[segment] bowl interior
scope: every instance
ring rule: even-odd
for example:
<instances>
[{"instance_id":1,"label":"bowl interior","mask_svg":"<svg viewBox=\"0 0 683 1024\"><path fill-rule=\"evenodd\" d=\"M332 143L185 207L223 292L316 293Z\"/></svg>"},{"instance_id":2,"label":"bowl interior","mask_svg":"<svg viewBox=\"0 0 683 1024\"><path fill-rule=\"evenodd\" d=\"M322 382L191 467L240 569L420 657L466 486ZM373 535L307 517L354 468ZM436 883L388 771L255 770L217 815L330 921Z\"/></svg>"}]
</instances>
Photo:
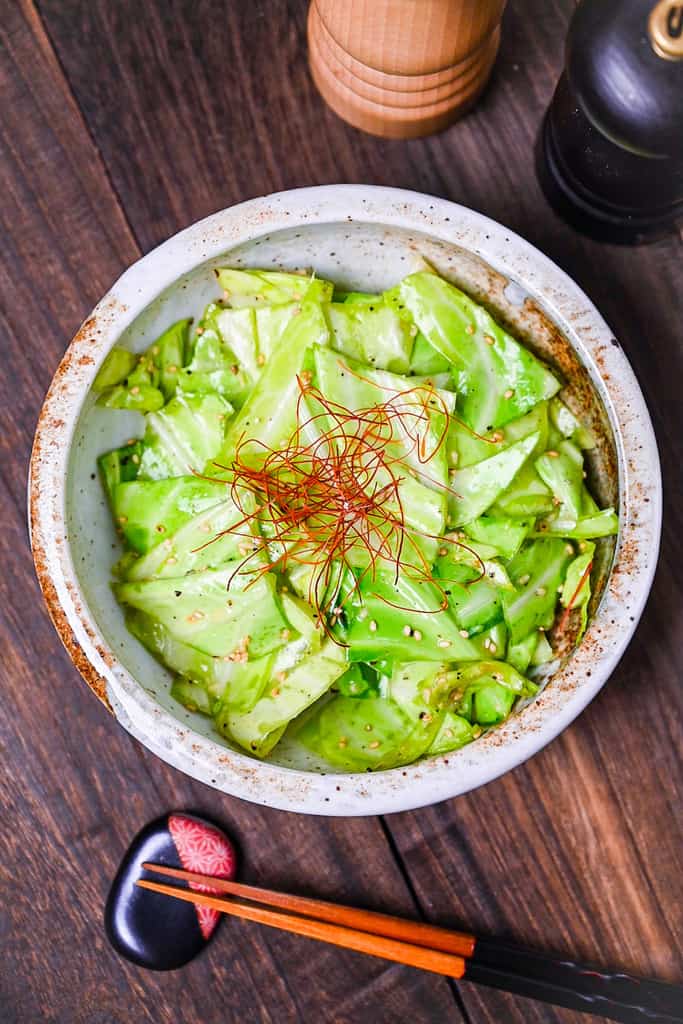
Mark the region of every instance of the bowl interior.
<instances>
[{"instance_id":1,"label":"bowl interior","mask_svg":"<svg viewBox=\"0 0 683 1024\"><path fill-rule=\"evenodd\" d=\"M343 221L320 224L301 225L255 238L201 264L175 282L148 305L116 342L136 352L144 350L169 324L182 317L200 315L205 305L219 294L213 269L221 265L294 269L305 267L349 290L380 291L396 283L414 268L420 256L429 260L437 270L487 306L500 322L558 371L566 384L561 396L594 430L598 444L589 457L589 482L599 501L617 505L617 465L614 437L596 386L570 342L520 283L502 275L477 256L457 246L421 233L387 225ZM107 643L127 670L152 697L181 724L220 744L229 745L215 731L211 719L186 711L170 697L170 674L129 634L110 587L110 569L120 550L105 497L96 473L96 456L141 434L143 420L139 414L98 408L90 394L85 401L76 429L69 459L66 499L68 536L74 567L87 604ZM295 744L280 742L269 759L273 764L319 772L327 769ZM593 605L596 609L608 577L614 549L613 539L599 544Z\"/></svg>"}]
</instances>

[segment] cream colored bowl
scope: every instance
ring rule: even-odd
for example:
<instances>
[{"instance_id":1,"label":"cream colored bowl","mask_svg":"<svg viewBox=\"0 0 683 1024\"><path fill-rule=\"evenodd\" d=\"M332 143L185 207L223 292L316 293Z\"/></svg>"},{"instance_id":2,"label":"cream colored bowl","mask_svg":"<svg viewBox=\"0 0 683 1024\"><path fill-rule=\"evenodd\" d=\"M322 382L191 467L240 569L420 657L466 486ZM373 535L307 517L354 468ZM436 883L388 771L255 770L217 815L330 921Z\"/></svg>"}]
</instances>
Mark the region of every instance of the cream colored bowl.
<instances>
[{"instance_id":1,"label":"cream colored bowl","mask_svg":"<svg viewBox=\"0 0 683 1024\"><path fill-rule=\"evenodd\" d=\"M658 456L650 419L633 372L616 340L588 298L557 266L521 238L472 210L425 195L387 188L339 185L296 190L253 200L218 213L181 232L133 265L104 297L72 341L49 389L37 428L30 475L31 536L37 572L54 623L83 678L129 732L165 761L222 791L271 806L309 813L346 815L384 813L412 808L455 796L494 779L538 751L571 722L605 683L631 638L649 592L657 559L661 516L661 487ZM281 743L265 763L232 748L216 734L210 720L188 712L169 697L170 676L128 632L108 584L117 541L99 482L94 476L95 457L140 432L140 416L96 408L90 389L99 366L114 343L141 351L171 322L188 314L197 316L216 292L213 268L222 265L296 268L307 267L349 289L380 290L406 276L417 256L426 256L443 274L480 299L520 337L564 373L568 400L589 418L600 439L590 467L592 487L604 501L617 502L622 523L618 541L601 544L593 619L583 643L557 670L541 694L507 722L464 749L403 768L368 774L340 774L312 761L301 751Z\"/></svg>"}]
</instances>

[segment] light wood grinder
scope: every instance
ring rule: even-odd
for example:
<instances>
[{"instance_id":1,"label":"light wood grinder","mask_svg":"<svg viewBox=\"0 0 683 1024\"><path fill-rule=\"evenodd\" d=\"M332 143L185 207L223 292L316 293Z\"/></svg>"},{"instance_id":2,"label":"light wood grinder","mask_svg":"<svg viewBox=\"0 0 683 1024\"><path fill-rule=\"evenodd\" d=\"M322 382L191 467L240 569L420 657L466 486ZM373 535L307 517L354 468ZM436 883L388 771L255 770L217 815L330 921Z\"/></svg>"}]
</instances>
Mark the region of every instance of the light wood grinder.
<instances>
[{"instance_id":1,"label":"light wood grinder","mask_svg":"<svg viewBox=\"0 0 683 1024\"><path fill-rule=\"evenodd\" d=\"M500 21L506 0L311 0L308 19L309 62L313 78L326 103L343 119L366 132L389 138L408 138L440 131L468 110L475 102L489 78L500 42Z\"/></svg>"}]
</instances>

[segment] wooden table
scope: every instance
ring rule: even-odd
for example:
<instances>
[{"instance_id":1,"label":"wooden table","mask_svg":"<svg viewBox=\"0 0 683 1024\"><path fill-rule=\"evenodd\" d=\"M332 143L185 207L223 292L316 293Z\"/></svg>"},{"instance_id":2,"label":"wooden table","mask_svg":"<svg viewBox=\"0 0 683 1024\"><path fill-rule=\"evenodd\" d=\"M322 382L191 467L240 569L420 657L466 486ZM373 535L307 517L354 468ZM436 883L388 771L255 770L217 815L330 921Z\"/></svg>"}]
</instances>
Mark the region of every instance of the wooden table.
<instances>
[{"instance_id":1,"label":"wooden table","mask_svg":"<svg viewBox=\"0 0 683 1024\"><path fill-rule=\"evenodd\" d=\"M305 2L256 0L4 0L0 5L0 92L4 122L0 170L3 502L1 636L3 774L0 789L0 1017L3 1021L108 1024L112 1022L437 1022L524 1024L594 1020L230 920L208 953L183 971L163 976L137 969L115 956L103 935L102 908L109 882L134 831L167 808L192 808L218 815L242 845L243 878L502 936L672 980L683 981L681 691L681 397L681 247L676 239L639 249L612 248L582 239L551 212L538 190L531 161L534 138L560 69L571 0L513 0L504 20L504 41L492 84L473 114L439 137L402 143L382 141L354 132L323 107L306 69ZM622 664L592 706L545 751L501 780L458 800L382 819L319 819L266 810L217 793L171 769L127 736L80 682L47 618L33 575L25 524L26 467L39 404L67 342L96 301L130 262L193 220L251 196L293 186L340 181L378 183L421 190L468 204L517 230L566 269L593 298L629 354L648 401L661 447L667 506L660 568L646 614Z\"/></svg>"}]
</instances>

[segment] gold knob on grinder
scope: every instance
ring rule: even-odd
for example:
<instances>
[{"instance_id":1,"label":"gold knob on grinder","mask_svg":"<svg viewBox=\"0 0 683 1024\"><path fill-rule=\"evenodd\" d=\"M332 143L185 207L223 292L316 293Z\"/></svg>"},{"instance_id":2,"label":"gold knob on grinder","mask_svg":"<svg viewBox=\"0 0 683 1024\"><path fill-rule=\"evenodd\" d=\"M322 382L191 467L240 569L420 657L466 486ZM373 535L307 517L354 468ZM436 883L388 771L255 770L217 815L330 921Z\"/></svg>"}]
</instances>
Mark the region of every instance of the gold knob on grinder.
<instances>
[{"instance_id":1,"label":"gold knob on grinder","mask_svg":"<svg viewBox=\"0 0 683 1024\"><path fill-rule=\"evenodd\" d=\"M648 32L653 49L660 57L670 60L678 60L683 59L683 2L679 0L660 0L652 10L648 19Z\"/></svg>"}]
</instances>

